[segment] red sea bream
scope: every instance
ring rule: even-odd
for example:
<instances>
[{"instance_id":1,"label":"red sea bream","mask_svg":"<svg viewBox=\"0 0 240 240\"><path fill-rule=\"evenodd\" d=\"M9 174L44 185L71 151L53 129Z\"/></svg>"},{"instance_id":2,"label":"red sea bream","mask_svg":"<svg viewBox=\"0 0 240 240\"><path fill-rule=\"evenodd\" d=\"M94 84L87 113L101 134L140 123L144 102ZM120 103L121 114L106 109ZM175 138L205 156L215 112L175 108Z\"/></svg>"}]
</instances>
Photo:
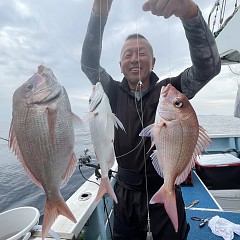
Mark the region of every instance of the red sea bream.
<instances>
[{"instance_id":1,"label":"red sea bream","mask_svg":"<svg viewBox=\"0 0 240 240\"><path fill-rule=\"evenodd\" d=\"M210 144L210 139L203 128L199 126L198 120L195 112L192 106L186 96L179 92L170 83L167 86L162 88L155 118L155 123L145 128L140 134L140 136L151 136L152 140L152 146L155 145L156 149L151 156L153 164L156 170L164 179L164 183L160 189L155 194L150 201L151 204L162 203L172 222L176 233L178 230L178 218L174 185L182 183L186 178L194 165L196 158L206 146Z\"/></svg>"},{"instance_id":2,"label":"red sea bream","mask_svg":"<svg viewBox=\"0 0 240 240\"><path fill-rule=\"evenodd\" d=\"M55 220L59 214L64 215L76 224L76 219L68 207L61 195L60 188L66 184L74 169L77 161L74 151L74 133L72 121L78 119L72 112L66 90L59 84L51 69L45 67L40 65L37 72L28 80L14 92L13 99L12 121L9 136L10 141L9 146L17 156L26 171L32 180L38 185L43 188L46 194L46 200L42 232L42 239L44 239Z\"/></svg>"}]
</instances>

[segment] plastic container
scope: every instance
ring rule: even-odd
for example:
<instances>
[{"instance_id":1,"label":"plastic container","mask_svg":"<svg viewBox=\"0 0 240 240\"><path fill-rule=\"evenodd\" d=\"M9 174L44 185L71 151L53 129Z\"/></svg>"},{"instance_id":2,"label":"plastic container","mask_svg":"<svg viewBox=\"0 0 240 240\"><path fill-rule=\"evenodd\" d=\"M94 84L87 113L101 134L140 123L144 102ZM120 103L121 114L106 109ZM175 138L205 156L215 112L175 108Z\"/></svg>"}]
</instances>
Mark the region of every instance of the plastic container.
<instances>
[{"instance_id":1,"label":"plastic container","mask_svg":"<svg viewBox=\"0 0 240 240\"><path fill-rule=\"evenodd\" d=\"M33 226L37 225L39 220L40 215L39 210L33 207L20 207L18 208L12 209L4 212L0 214L0 240L19 240L17 239L25 240L29 239L30 235L31 235L29 231Z\"/></svg>"}]
</instances>

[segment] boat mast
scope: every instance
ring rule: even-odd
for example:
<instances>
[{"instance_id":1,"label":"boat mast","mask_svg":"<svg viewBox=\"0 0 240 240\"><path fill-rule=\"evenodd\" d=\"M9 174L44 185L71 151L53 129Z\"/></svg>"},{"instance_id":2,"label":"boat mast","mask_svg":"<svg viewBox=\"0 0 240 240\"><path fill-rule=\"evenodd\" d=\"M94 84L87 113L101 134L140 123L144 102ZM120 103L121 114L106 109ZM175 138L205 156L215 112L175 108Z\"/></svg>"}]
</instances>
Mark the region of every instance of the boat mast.
<instances>
[{"instance_id":1,"label":"boat mast","mask_svg":"<svg viewBox=\"0 0 240 240\"><path fill-rule=\"evenodd\" d=\"M220 0L216 0L216 1L211 11L210 12L208 19L208 25L215 37L219 36L218 35L232 18L236 14L240 7L240 5L238 5L238 0L235 1L234 8L232 14L225 19L224 20L226 9L227 0L222 0L220 3ZM214 32L215 25L217 24L217 17L218 19L218 30ZM211 21L212 15L215 11L214 19L213 20L212 27L211 25ZM219 17L218 18L218 13L219 9L220 11Z\"/></svg>"},{"instance_id":2,"label":"boat mast","mask_svg":"<svg viewBox=\"0 0 240 240\"><path fill-rule=\"evenodd\" d=\"M218 47L221 59L222 64L228 64L226 65L240 63L240 42L238 33L240 14L238 11L240 7L237 0L235 0L235 4L231 3L233 6L229 6L230 4L227 5L227 0L216 0L216 1L209 15L208 20L208 25L212 32L216 40ZM225 17L226 13L229 15ZM217 29L215 32L215 27ZM233 10L230 9L233 8Z\"/></svg>"}]
</instances>

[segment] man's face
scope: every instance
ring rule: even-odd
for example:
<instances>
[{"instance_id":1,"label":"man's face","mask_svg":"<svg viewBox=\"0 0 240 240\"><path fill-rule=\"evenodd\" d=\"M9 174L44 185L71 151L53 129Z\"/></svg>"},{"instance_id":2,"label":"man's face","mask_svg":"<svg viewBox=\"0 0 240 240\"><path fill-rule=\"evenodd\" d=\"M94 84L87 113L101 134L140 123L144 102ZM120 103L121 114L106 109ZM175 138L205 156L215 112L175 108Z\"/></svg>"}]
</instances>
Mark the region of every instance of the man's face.
<instances>
[{"instance_id":1,"label":"man's face","mask_svg":"<svg viewBox=\"0 0 240 240\"><path fill-rule=\"evenodd\" d=\"M150 81L150 75L155 63L155 59L153 56L151 47L149 43L146 39L139 38L137 39L130 39L126 41L122 48L121 54L121 58L120 62L121 72L123 73L129 84L129 87L135 90L140 88L138 86L140 79L143 84L143 89L148 88Z\"/></svg>"}]
</instances>

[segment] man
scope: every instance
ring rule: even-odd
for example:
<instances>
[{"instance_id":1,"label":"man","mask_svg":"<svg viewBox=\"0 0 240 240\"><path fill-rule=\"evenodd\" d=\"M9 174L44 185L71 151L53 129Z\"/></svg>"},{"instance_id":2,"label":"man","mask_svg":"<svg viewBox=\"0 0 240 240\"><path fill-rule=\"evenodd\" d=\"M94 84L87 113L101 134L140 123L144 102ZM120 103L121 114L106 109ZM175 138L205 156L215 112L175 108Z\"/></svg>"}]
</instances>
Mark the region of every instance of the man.
<instances>
[{"instance_id":1,"label":"man","mask_svg":"<svg viewBox=\"0 0 240 240\"><path fill-rule=\"evenodd\" d=\"M215 41L201 14L197 5L191 0L149 0L143 6L143 11L150 11L154 15L168 17L175 15L181 19L188 41L193 65L182 72L179 76L170 78L157 82L159 79L153 71L155 60L151 45L142 35L134 34L129 36L122 47L120 58L120 67L124 77L122 82L114 81L108 73L99 65L101 52L101 41L108 14L112 5L112 0L94 0L93 7L82 51L81 65L82 69L93 85L100 80L109 98L112 110L124 125L126 133L121 130L116 130L114 144L119 168L115 187L118 203L114 205L114 239L146 239L147 232L152 233L153 239L174 240L186 239L189 229L186 219L184 204L179 186L175 187L177 203L179 227L176 233L162 204L148 205L150 199L163 183L163 179L157 174L151 162L150 157L151 152L146 154L151 145L150 138L140 139L139 134L143 128L154 122L156 109L158 104L161 87L170 83L190 99L210 80L220 72L221 64Z\"/></svg>"}]
</instances>

